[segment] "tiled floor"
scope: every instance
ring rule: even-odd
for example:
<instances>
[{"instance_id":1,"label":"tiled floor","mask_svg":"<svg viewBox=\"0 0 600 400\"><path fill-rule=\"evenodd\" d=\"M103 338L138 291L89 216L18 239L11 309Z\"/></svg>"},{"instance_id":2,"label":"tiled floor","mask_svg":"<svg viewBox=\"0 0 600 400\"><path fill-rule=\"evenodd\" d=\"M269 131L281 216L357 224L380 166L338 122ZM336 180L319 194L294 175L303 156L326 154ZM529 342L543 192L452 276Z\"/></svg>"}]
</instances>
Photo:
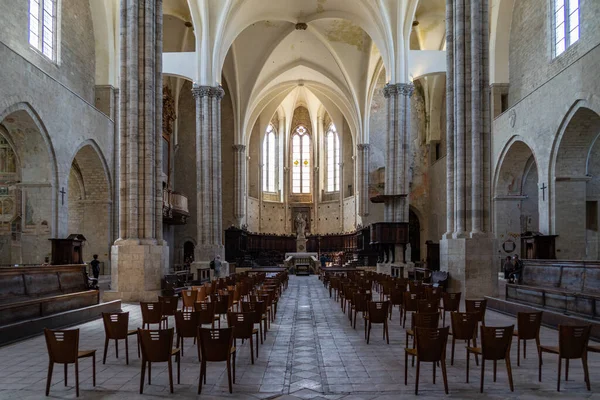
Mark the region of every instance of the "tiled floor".
<instances>
[{"instance_id":1,"label":"tiled floor","mask_svg":"<svg viewBox=\"0 0 600 400\"><path fill-rule=\"evenodd\" d=\"M327 291L316 277L292 277L279 305L277 319L272 325L264 345L260 347L258 359L254 365L250 364L249 343L238 347L237 378L233 395L228 394L225 363L208 365L207 385L203 386L201 398L223 398L254 399L258 398L307 399L311 398L340 399L395 399L414 396L415 368L409 367L409 386L404 386L404 331L399 325L399 311L395 309L390 326L390 345L383 341L379 325L373 328L370 345L366 344L361 320L354 331L336 301L331 300ZM199 366L193 342L188 340L182 362L181 385L175 385L175 394L169 394L166 367L159 364L152 367L152 386L145 385L144 395L139 395L140 362L137 356L135 338L130 343L130 366L125 365L123 344L119 360L115 358L114 345L110 347L106 365L102 365L101 355L104 338L101 320L81 325L80 349L98 349L97 366L97 387L92 387L91 360L84 359L80 364L81 396L87 399L148 399L160 397L188 399L197 397ZM505 399L562 398L583 398L600 399L600 355L591 354L589 362L593 392L586 391L580 361L571 362L570 380L562 383L562 393L556 393L557 358L549 355L544 356L544 382L538 383L536 349L531 343L528 358L516 367L516 345L512 350L512 358L515 392L510 393L503 361L498 364L498 382L492 382L492 364L486 367L485 398ZM38 337L0 348L0 399L43 399L47 370L47 354L43 337ZM450 398L480 398L479 389L480 368L473 366L470 384L465 383L465 351L462 345L457 347L455 366L448 365ZM432 384L431 365L423 364L421 371L419 398L445 397L441 376ZM61 366L55 369L50 396L54 398L75 398L74 371L69 368L69 387L64 386ZM515 323L515 319L489 311L486 318L487 325L505 325ZM130 328L141 325L139 306L125 304L124 309L130 312ZM543 328L541 333L542 343L554 345L557 341L557 331Z\"/></svg>"}]
</instances>

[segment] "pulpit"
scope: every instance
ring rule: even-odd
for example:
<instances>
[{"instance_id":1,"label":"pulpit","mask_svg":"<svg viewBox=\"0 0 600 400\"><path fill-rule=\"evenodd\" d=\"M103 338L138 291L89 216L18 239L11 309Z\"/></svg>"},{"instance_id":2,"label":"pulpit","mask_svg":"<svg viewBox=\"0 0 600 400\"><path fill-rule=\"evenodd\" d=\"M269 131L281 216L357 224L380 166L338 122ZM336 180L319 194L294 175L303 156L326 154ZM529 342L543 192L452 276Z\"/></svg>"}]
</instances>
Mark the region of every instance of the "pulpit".
<instances>
[{"instance_id":1,"label":"pulpit","mask_svg":"<svg viewBox=\"0 0 600 400\"><path fill-rule=\"evenodd\" d=\"M555 250L555 239L558 235L544 235L538 232L526 232L521 235L521 259L556 259Z\"/></svg>"},{"instance_id":2,"label":"pulpit","mask_svg":"<svg viewBox=\"0 0 600 400\"><path fill-rule=\"evenodd\" d=\"M82 251L83 243L87 240L82 234L73 234L64 239L49 239L52 243L52 253L51 264L56 265L84 264Z\"/></svg>"}]
</instances>

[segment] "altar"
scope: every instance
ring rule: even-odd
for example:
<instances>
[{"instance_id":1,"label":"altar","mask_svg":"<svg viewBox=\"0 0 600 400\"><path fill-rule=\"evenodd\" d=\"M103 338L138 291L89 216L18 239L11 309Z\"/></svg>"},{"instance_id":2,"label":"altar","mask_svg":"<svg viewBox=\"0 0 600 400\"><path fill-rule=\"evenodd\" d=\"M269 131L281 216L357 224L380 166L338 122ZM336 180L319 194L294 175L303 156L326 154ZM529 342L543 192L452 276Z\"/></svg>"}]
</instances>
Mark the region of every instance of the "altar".
<instances>
[{"instance_id":1,"label":"altar","mask_svg":"<svg viewBox=\"0 0 600 400\"><path fill-rule=\"evenodd\" d=\"M284 263L287 269L294 268L297 275L302 274L310 275L310 273L317 274L319 273L319 264L318 253L314 252L294 252L290 253L286 253L285 256Z\"/></svg>"}]
</instances>

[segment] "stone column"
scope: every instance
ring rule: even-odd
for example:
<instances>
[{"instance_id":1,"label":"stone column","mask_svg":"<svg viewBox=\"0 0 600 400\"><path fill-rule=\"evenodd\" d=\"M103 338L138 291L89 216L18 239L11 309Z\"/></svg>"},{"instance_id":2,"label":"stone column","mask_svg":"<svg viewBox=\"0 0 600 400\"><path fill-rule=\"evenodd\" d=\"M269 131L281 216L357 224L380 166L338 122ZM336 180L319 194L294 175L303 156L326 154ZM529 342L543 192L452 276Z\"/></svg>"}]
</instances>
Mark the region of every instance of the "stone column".
<instances>
[{"instance_id":1,"label":"stone column","mask_svg":"<svg viewBox=\"0 0 600 400\"><path fill-rule=\"evenodd\" d=\"M409 146L410 128L410 98L414 90L413 84L399 83L397 84L387 84L384 89L384 95L387 100L388 121L387 126L387 151L385 177L385 196L396 196L385 201L384 222L408 222L409 209L408 198L408 173L410 165L410 150Z\"/></svg>"},{"instance_id":2,"label":"stone column","mask_svg":"<svg viewBox=\"0 0 600 400\"><path fill-rule=\"evenodd\" d=\"M359 195L358 198L358 213L361 217L365 217L369 215L369 178L370 144L365 143L357 145L357 175Z\"/></svg>"},{"instance_id":3,"label":"stone column","mask_svg":"<svg viewBox=\"0 0 600 400\"><path fill-rule=\"evenodd\" d=\"M161 185L162 155L161 141L162 131L162 0L121 0L121 51L119 177L119 237L111 248L112 278L112 291L104 292L104 300L119 298L125 301L154 300L160 292L160 281L163 274L168 271L168 248L162 237L162 189Z\"/></svg>"},{"instance_id":4,"label":"stone column","mask_svg":"<svg viewBox=\"0 0 600 400\"><path fill-rule=\"evenodd\" d=\"M490 170L489 166L490 136L489 95L488 0L447 0L447 194L447 231L440 246L442 268L450 273L452 289L463 291L465 296L472 297L495 294L497 289L494 260L496 252L496 242L490 230Z\"/></svg>"},{"instance_id":5,"label":"stone column","mask_svg":"<svg viewBox=\"0 0 600 400\"><path fill-rule=\"evenodd\" d=\"M344 182L343 178L344 174L344 163L340 161L339 166L338 182L339 184L339 205L340 209L339 213L340 217L339 226L340 232L344 232L344 190L343 192L344 186ZM343 159L343 156L340 156L340 159Z\"/></svg>"},{"instance_id":6,"label":"stone column","mask_svg":"<svg viewBox=\"0 0 600 400\"><path fill-rule=\"evenodd\" d=\"M196 103L196 143L197 193L197 207L198 211L197 222L197 245L195 251L195 264L200 264L205 268L216 255L220 255L224 260L224 249L222 237L223 233L222 226L222 183L221 160L221 100L224 95L224 90L220 87L201 86L195 85L192 90Z\"/></svg>"},{"instance_id":7,"label":"stone column","mask_svg":"<svg viewBox=\"0 0 600 400\"><path fill-rule=\"evenodd\" d=\"M236 224L238 228L241 228L245 217L246 197L246 146L241 144L237 144L232 146L234 153L235 172L234 191L234 216L236 219Z\"/></svg>"}]
</instances>

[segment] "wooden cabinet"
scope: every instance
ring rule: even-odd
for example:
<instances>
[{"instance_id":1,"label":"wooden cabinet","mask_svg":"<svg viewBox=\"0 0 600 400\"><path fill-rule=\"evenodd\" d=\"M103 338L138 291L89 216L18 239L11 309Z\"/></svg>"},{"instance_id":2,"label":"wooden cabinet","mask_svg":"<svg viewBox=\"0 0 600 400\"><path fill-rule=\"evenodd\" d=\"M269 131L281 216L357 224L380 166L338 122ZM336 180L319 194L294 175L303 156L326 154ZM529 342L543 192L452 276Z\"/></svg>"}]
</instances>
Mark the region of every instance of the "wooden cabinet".
<instances>
[{"instance_id":1,"label":"wooden cabinet","mask_svg":"<svg viewBox=\"0 0 600 400\"><path fill-rule=\"evenodd\" d=\"M555 239L558 235L543 235L530 232L527 232L521 236L521 259L556 259L555 250Z\"/></svg>"},{"instance_id":2,"label":"wooden cabinet","mask_svg":"<svg viewBox=\"0 0 600 400\"><path fill-rule=\"evenodd\" d=\"M52 243L52 254L51 265L83 264L82 246L86 239L83 235L79 235L71 235L65 239L49 239Z\"/></svg>"}]
</instances>

